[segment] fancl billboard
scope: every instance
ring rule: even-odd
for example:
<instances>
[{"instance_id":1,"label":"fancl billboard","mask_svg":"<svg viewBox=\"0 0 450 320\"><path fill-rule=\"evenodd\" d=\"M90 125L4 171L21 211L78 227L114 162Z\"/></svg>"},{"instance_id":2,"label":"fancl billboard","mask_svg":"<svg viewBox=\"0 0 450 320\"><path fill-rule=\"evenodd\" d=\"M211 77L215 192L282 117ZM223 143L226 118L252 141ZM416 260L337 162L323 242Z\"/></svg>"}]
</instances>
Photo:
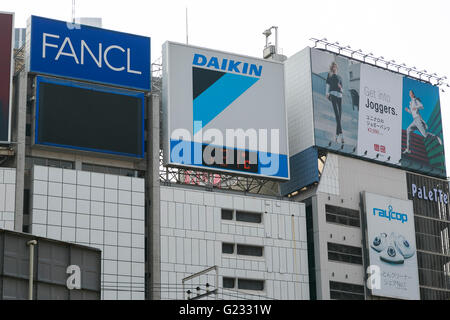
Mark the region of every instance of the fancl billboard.
<instances>
[{"instance_id":1,"label":"fancl billboard","mask_svg":"<svg viewBox=\"0 0 450 320\"><path fill-rule=\"evenodd\" d=\"M249 57L170 42L166 42L163 47L163 87L164 147L164 162L170 165L266 177L276 179L289 179L286 113L284 95L284 71L282 63Z\"/></svg>"},{"instance_id":2,"label":"fancl billboard","mask_svg":"<svg viewBox=\"0 0 450 320\"><path fill-rule=\"evenodd\" d=\"M311 58L315 145L328 149L363 157L431 175L446 177L444 148L439 93L439 89L431 84L416 80L400 74L356 61L343 56L311 48Z\"/></svg>"},{"instance_id":3,"label":"fancl billboard","mask_svg":"<svg viewBox=\"0 0 450 320\"><path fill-rule=\"evenodd\" d=\"M366 235L367 237L368 263L372 274L368 282L372 295L402 299L415 300L420 300L418 269L416 248L413 203L409 200L402 200L365 192L364 194L365 216L367 231Z\"/></svg>"},{"instance_id":4,"label":"fancl billboard","mask_svg":"<svg viewBox=\"0 0 450 320\"><path fill-rule=\"evenodd\" d=\"M28 67L30 72L64 77L101 83L147 91L151 89L150 66L150 38L83 25L69 23L35 16L30 17L27 34L31 35L27 41L29 56L29 62Z\"/></svg>"},{"instance_id":5,"label":"fancl billboard","mask_svg":"<svg viewBox=\"0 0 450 320\"><path fill-rule=\"evenodd\" d=\"M10 142L10 119L12 95L12 82L13 70L12 55L13 47L12 43L13 39L13 35L14 13L6 13L0 12L0 142Z\"/></svg>"}]
</instances>

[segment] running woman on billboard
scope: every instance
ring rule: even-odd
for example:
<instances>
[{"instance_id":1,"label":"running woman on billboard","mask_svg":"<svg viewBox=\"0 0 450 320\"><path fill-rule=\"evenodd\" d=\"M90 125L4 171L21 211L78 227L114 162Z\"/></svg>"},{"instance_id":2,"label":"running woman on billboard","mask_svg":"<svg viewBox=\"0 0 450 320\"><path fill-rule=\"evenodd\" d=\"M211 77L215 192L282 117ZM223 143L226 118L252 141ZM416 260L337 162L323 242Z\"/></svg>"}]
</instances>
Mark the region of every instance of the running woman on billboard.
<instances>
[{"instance_id":1,"label":"running woman on billboard","mask_svg":"<svg viewBox=\"0 0 450 320\"><path fill-rule=\"evenodd\" d=\"M416 97L413 91L410 89L409 94L411 99L410 103L409 108L405 108L405 111L411 114L413 118L413 122L412 122L407 129L407 146L403 153L404 154L411 153L410 146L410 136L416 129L420 132L425 139L430 136L436 139L441 146L443 141L439 137L432 133L427 131L428 127L420 114L420 110L424 110L424 107L420 99L421 98Z\"/></svg>"},{"instance_id":2,"label":"running woman on billboard","mask_svg":"<svg viewBox=\"0 0 450 320\"><path fill-rule=\"evenodd\" d=\"M336 133L335 140L337 143L340 137L342 145L344 142L344 137L343 137L341 121L342 115L342 94L343 90L342 83L342 78L337 74L338 66L336 62L332 62L330 66L330 70L327 77L326 84L326 95L327 99L331 101L333 109L335 114L336 126Z\"/></svg>"}]
</instances>

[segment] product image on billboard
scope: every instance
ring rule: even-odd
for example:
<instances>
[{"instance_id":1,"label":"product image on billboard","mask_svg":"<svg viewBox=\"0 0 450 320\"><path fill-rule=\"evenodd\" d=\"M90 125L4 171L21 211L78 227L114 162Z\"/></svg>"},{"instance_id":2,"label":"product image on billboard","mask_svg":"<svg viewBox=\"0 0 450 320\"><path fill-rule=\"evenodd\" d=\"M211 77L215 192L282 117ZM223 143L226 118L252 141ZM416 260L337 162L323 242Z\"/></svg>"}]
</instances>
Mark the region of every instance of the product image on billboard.
<instances>
[{"instance_id":1,"label":"product image on billboard","mask_svg":"<svg viewBox=\"0 0 450 320\"><path fill-rule=\"evenodd\" d=\"M369 266L367 266L371 275L368 281L369 289L371 289L372 295L402 299L413 300L419 300L420 298L415 232L413 205L411 200L402 200L364 192L365 214L367 229L367 248L369 260Z\"/></svg>"},{"instance_id":2,"label":"product image on billboard","mask_svg":"<svg viewBox=\"0 0 450 320\"><path fill-rule=\"evenodd\" d=\"M12 77L13 73L12 66L13 66L12 59L12 48L14 15L11 13L4 13L0 12L0 142L10 142L10 114L12 94Z\"/></svg>"},{"instance_id":3,"label":"product image on billboard","mask_svg":"<svg viewBox=\"0 0 450 320\"><path fill-rule=\"evenodd\" d=\"M28 25L27 34L31 35L27 41L28 65L29 71L41 74L52 75L113 85L146 91L150 91L151 78L150 73L150 38L84 25L54 20L36 16L31 16Z\"/></svg>"},{"instance_id":4,"label":"product image on billboard","mask_svg":"<svg viewBox=\"0 0 450 320\"><path fill-rule=\"evenodd\" d=\"M415 80L401 74L389 71L356 61L349 58L321 50L311 49L315 139L315 144L320 147L370 159L421 172L438 176L446 176L441 117L438 88L430 84Z\"/></svg>"},{"instance_id":5,"label":"product image on billboard","mask_svg":"<svg viewBox=\"0 0 450 320\"><path fill-rule=\"evenodd\" d=\"M254 58L170 42L166 42L163 47L163 90L164 160L166 164L174 166L204 169L247 175L261 176L276 179L289 179L285 99L284 101L284 71L282 63Z\"/></svg>"},{"instance_id":6,"label":"product image on billboard","mask_svg":"<svg viewBox=\"0 0 450 320\"><path fill-rule=\"evenodd\" d=\"M89 86L76 82L51 79L38 76L36 82L36 102L35 144L113 154L140 158L144 158L144 93L113 89L96 86Z\"/></svg>"}]
</instances>

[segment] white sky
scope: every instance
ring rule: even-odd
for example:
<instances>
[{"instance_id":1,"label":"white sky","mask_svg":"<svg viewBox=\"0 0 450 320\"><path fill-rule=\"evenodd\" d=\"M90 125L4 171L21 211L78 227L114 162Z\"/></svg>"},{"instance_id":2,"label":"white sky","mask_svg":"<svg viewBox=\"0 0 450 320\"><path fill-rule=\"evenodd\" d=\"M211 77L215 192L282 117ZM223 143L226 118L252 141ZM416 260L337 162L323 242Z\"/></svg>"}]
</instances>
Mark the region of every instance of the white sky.
<instances>
[{"instance_id":1,"label":"white sky","mask_svg":"<svg viewBox=\"0 0 450 320\"><path fill-rule=\"evenodd\" d=\"M446 38L450 28L450 0L379 0L375 1L353 0L269 0L229 0L225 1L209 0L76 0L76 17L102 17L104 28L150 36L152 40L152 62L161 56L161 45L166 40L186 42L185 11L187 6L189 18L189 44L253 56L262 57L262 51L265 44L264 30L272 26L279 26L279 46L284 54L289 57L307 46L311 46L310 37L325 38L332 42L337 41L342 45L348 45L356 49L402 63L433 73L450 78L450 68L449 45ZM25 27L27 18L32 14L67 21L71 20L72 12L72 0L1 0L0 11L15 12L15 27ZM447 171L450 176L450 88L445 92L441 92L441 101L445 144L447 152Z\"/></svg>"}]
</instances>

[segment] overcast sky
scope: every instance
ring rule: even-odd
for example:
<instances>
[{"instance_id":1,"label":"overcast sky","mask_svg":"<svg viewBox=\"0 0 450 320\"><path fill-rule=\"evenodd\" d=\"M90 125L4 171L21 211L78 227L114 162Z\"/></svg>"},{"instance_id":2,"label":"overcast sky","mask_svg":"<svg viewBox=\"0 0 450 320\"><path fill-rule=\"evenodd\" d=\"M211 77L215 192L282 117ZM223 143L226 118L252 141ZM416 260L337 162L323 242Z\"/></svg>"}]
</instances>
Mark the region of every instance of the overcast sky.
<instances>
[{"instance_id":1,"label":"overcast sky","mask_svg":"<svg viewBox=\"0 0 450 320\"><path fill-rule=\"evenodd\" d=\"M307 46L312 46L311 37L322 38L358 49L413 67L450 78L450 47L446 36L450 29L450 0L411 0L407 1L379 0L375 1L353 0L330 1L326 0L305 1L279 0L229 0L225 1L209 0L172 0L168 1L130 0L76 0L75 17L101 17L105 28L148 36L152 37L152 62L161 56L161 46L164 41L186 42L185 11L188 7L189 35L189 44L252 56L261 57L265 41L262 31L272 26L279 26L279 45L283 53L289 57ZM32 14L62 20L70 20L72 16L72 0L1 0L0 11L15 12L15 27L25 27L27 18ZM441 92L441 101L446 152L450 154L450 87L446 92ZM447 162L447 172L450 173L450 155Z\"/></svg>"}]
</instances>

